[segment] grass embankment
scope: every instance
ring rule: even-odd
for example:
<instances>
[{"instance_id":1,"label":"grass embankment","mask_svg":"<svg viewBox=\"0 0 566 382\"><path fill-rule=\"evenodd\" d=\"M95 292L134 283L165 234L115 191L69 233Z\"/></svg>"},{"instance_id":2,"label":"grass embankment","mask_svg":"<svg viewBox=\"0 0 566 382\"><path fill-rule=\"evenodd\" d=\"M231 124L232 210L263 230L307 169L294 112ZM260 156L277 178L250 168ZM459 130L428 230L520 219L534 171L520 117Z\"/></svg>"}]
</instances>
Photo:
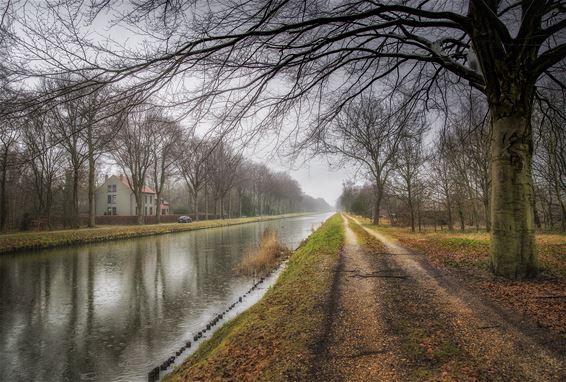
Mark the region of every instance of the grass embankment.
<instances>
[{"instance_id":1,"label":"grass embankment","mask_svg":"<svg viewBox=\"0 0 566 382\"><path fill-rule=\"evenodd\" d=\"M21 251L42 249L97 242L171 233L242 224L299 216L306 214L287 214L281 215L255 217L198 221L190 223L170 223L134 226L108 226L93 228L88 228L43 232L28 232L0 235L0 254Z\"/></svg>"},{"instance_id":2,"label":"grass embankment","mask_svg":"<svg viewBox=\"0 0 566 382\"><path fill-rule=\"evenodd\" d=\"M456 271L471 287L512 309L520 313L530 316L538 325L549 328L562 336L566 336L566 235L541 233L536 235L536 242L541 272L538 278L531 280L514 281L493 276L489 269L489 253L490 235L485 232L431 231L413 233L407 228L385 226L373 227L368 219L356 218L367 227L375 229L396 239L404 245L424 254L435 267Z\"/></svg>"},{"instance_id":3,"label":"grass embankment","mask_svg":"<svg viewBox=\"0 0 566 382\"><path fill-rule=\"evenodd\" d=\"M311 380L311 366L316 356L315 351L316 345L325 327L325 312L333 278L333 272L338 260L338 255L343 245L344 237L341 215L334 215L307 239L291 256L287 266L275 284L257 304L221 328L165 380L170 381L189 381L232 380L251 381L261 380L266 381Z\"/></svg>"}]
</instances>

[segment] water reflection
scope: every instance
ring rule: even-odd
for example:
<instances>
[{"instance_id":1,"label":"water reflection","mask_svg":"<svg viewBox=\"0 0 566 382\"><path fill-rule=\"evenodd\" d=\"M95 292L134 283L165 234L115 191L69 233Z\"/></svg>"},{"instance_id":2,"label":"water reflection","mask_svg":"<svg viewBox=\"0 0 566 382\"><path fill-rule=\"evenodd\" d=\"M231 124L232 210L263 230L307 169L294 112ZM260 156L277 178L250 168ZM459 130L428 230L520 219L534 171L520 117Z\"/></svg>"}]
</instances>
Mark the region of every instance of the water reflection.
<instances>
[{"instance_id":1,"label":"water reflection","mask_svg":"<svg viewBox=\"0 0 566 382\"><path fill-rule=\"evenodd\" d=\"M15 381L145 380L148 371L164 359L205 322L216 313L234 301L251 283L251 279L234 274L233 269L239 263L244 249L258 240L265 227L270 225L278 231L281 239L293 248L329 215L313 216L144 238L0 257L0 380Z\"/></svg>"}]
</instances>

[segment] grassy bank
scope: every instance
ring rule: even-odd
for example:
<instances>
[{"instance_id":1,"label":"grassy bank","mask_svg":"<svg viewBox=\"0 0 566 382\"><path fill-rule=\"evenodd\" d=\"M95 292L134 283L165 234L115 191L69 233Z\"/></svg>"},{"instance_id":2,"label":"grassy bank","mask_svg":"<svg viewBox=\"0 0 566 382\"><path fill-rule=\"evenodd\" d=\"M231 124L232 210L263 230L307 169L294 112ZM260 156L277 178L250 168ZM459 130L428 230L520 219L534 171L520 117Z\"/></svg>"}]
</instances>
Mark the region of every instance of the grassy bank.
<instances>
[{"instance_id":1,"label":"grassy bank","mask_svg":"<svg viewBox=\"0 0 566 382\"><path fill-rule=\"evenodd\" d=\"M363 225L394 238L404 245L421 253L436 267L458 273L461 280L468 284L470 288L476 290L503 305L529 317L539 325L550 329L558 335L566 337L566 299L564 295L566 288L566 236L558 234L540 233L535 236L541 271L540 275L537 279L517 281L496 277L489 271L489 251L490 235L485 232L431 231L413 233L407 227L373 226L368 219L357 218Z\"/></svg>"},{"instance_id":2,"label":"grassy bank","mask_svg":"<svg viewBox=\"0 0 566 382\"><path fill-rule=\"evenodd\" d=\"M409 228L403 227L380 226L379 230L405 244L426 254L433 263L440 266L468 269L489 270L489 255L490 235L486 232L436 231L411 232ZM566 235L553 233L537 233L535 237L536 241L536 246L539 256L541 271L548 276L566 278ZM369 219L358 219L367 227L375 227L371 225Z\"/></svg>"},{"instance_id":3,"label":"grassy bank","mask_svg":"<svg viewBox=\"0 0 566 382\"><path fill-rule=\"evenodd\" d=\"M29 232L0 235L0 254L30 250L34 250L113 240L188 231L241 224L285 218L304 215L305 214L287 214L282 215L215 220L198 221L187 224L173 223L133 226L107 226L95 228L88 228L43 232Z\"/></svg>"},{"instance_id":4,"label":"grassy bank","mask_svg":"<svg viewBox=\"0 0 566 382\"><path fill-rule=\"evenodd\" d=\"M341 215L334 215L309 237L290 258L288 265L275 284L257 304L233 320L227 323L220 329L165 380L168 381L203 381L216 380L269 381L308 380L312 379L310 368L315 357L317 341L322 335L325 325L325 313L333 276L333 270L337 263L339 253L343 245L344 238Z\"/></svg>"}]
</instances>

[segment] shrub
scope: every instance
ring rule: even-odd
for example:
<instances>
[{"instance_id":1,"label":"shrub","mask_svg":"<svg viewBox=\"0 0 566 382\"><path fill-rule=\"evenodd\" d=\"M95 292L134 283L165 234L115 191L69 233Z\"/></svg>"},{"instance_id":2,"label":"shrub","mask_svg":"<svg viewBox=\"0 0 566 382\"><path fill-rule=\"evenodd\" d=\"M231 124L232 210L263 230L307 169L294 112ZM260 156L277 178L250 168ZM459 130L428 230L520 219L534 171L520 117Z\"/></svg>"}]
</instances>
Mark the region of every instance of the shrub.
<instances>
[{"instance_id":1,"label":"shrub","mask_svg":"<svg viewBox=\"0 0 566 382\"><path fill-rule=\"evenodd\" d=\"M247 249L246 253L237 268L237 271L243 274L258 276L267 273L283 259L289 256L291 251L285 246L281 244L277 236L277 232L270 227L267 227L263 233L259 245Z\"/></svg>"}]
</instances>

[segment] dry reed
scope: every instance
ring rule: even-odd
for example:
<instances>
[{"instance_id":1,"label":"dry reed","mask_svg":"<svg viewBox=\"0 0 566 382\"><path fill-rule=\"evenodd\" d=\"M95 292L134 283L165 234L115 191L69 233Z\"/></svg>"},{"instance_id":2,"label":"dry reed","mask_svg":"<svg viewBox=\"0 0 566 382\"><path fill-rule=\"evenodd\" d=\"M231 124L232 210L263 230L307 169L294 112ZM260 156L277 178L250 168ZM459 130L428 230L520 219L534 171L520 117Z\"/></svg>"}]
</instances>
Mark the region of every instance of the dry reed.
<instances>
[{"instance_id":1,"label":"dry reed","mask_svg":"<svg viewBox=\"0 0 566 382\"><path fill-rule=\"evenodd\" d=\"M240 273L249 275L260 276L267 273L277 265L282 260L290 255L291 251L285 246L281 244L277 236L277 232L270 227L267 227L263 233L259 245L247 249L245 254L236 270Z\"/></svg>"}]
</instances>

